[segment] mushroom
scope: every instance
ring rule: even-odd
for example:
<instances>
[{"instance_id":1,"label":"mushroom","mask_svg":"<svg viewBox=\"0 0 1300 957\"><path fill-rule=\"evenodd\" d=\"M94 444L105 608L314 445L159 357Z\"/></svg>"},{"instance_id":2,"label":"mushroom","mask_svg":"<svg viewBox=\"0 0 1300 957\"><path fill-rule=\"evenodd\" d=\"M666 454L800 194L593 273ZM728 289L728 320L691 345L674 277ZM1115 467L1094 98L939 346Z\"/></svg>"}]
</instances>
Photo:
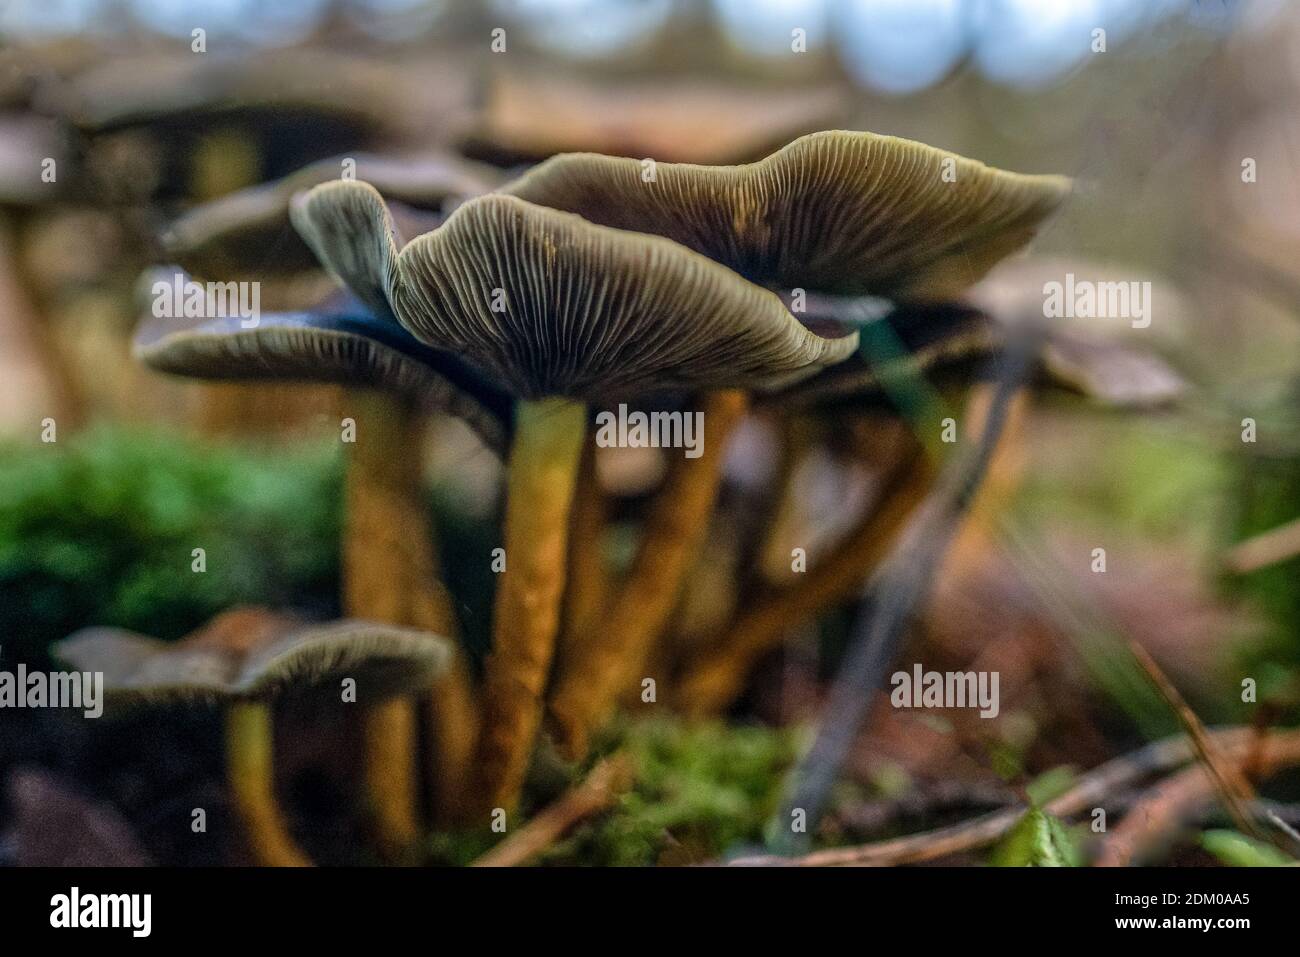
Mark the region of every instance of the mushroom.
<instances>
[{"instance_id":1,"label":"mushroom","mask_svg":"<svg viewBox=\"0 0 1300 957\"><path fill-rule=\"evenodd\" d=\"M233 58L216 55L168 54L108 60L75 73L66 83L38 91L37 103L44 111L67 118L80 129L96 135L127 129L147 128L153 135L182 144L231 122L246 130L264 147L267 174L275 177L317 158L370 143L432 143L438 130L449 136L468 119L470 89L464 72L445 60L401 64L317 49L298 48L269 51Z\"/></svg>"},{"instance_id":2,"label":"mushroom","mask_svg":"<svg viewBox=\"0 0 1300 957\"><path fill-rule=\"evenodd\" d=\"M373 309L390 310L418 338L463 357L520 399L509 460L505 532L506 569L496 597L493 652L487 664L485 718L478 759L485 807L514 806L540 719L542 694L553 656L565 569L568 517L586 425L587 403L674 389L771 388L814 373L853 352L856 336L825 340L800 326L774 294L670 240L596 225L579 217L500 194L466 201L441 227L402 246L381 195L368 184L344 181L319 186L295 201L291 216L303 236L328 268Z\"/></svg>"},{"instance_id":3,"label":"mushroom","mask_svg":"<svg viewBox=\"0 0 1300 957\"><path fill-rule=\"evenodd\" d=\"M116 628L85 628L55 645L54 654L76 669L103 673L106 715L135 707L162 707L197 703L218 704L225 712L226 771L235 811L246 830L250 849L259 863L277 866L302 866L311 864L290 833L274 792L273 704L291 693L340 687L340 681L355 681L357 700L373 703L426 686L449 667L454 653L452 642L429 633L352 620L311 625L258 608L227 611L179 642L166 642Z\"/></svg>"},{"instance_id":4,"label":"mushroom","mask_svg":"<svg viewBox=\"0 0 1300 957\"><path fill-rule=\"evenodd\" d=\"M509 397L454 355L428 347L395 322L376 317L358 303L343 298L316 310L263 314L251 328L239 317L212 318L181 326L175 319L149 319L138 328L133 349L137 358L158 371L200 379L246 381L301 380L377 390L417 409L446 412L465 421L489 448L500 451L506 447L512 410Z\"/></svg>"},{"instance_id":5,"label":"mushroom","mask_svg":"<svg viewBox=\"0 0 1300 957\"><path fill-rule=\"evenodd\" d=\"M283 178L231 193L192 209L175 220L162 239L167 254L187 270L204 278L246 278L263 275L278 278L318 266L317 260L290 227L288 211L291 198L300 191L339 177L346 171L374 185L389 200L406 234L435 226L444 206L490 191L498 184L499 174L490 167L440 152L409 155L360 154L319 160ZM266 249L273 245L277 253L268 257Z\"/></svg>"},{"instance_id":6,"label":"mushroom","mask_svg":"<svg viewBox=\"0 0 1300 957\"><path fill-rule=\"evenodd\" d=\"M579 154L554 157L503 188L503 193L579 214L595 223L664 235L718 261L759 285L813 295L888 297L917 309L948 299L981 277L998 260L1026 243L1069 192L1069 180L1055 176L1028 176L1003 171L917 143L866 133L831 131L804 136L758 163L733 167L708 167ZM560 671L550 708L567 753L583 753L587 734L647 656L648 646L670 612L643 615L641 627L626 627L614 611L602 654L590 649L568 656L572 664ZM920 326L913 332L914 346L933 351L921 361L944 360L951 329ZM800 383L836 377L841 364L832 364ZM808 328L854 328L843 322L815 323L800 315ZM630 601L642 579L631 575L623 594ZM678 581L660 578L659 586L673 592ZM647 571L663 567L653 562L640 566Z\"/></svg>"},{"instance_id":7,"label":"mushroom","mask_svg":"<svg viewBox=\"0 0 1300 957\"><path fill-rule=\"evenodd\" d=\"M491 449L502 450L507 445L512 410L509 398L451 353L430 349L391 320L375 317L351 300L311 312L263 315L251 329L238 318L207 319L178 328L173 320L150 320L136 335L136 355L152 368L203 379L271 380L288 379L339 383L348 388L349 411L357 426L348 458L343 561L344 606L349 615L456 634L455 612L440 584L421 478L419 449L423 435L421 412L438 411L455 415L471 426ZM414 793L415 716L410 702L394 699L382 709L366 712L367 772L382 842L395 851L416 837ZM442 679L431 701L438 775L434 775L435 807L454 818L468 771L476 720L470 673L458 660Z\"/></svg>"},{"instance_id":8,"label":"mushroom","mask_svg":"<svg viewBox=\"0 0 1300 957\"><path fill-rule=\"evenodd\" d=\"M916 142L864 132L828 131L803 136L759 162L727 168L656 162L580 153L555 156L503 188L503 192L537 204L577 213L594 223L666 236L721 263L754 282L775 288L920 301L949 299L975 282L1003 257L1025 245L1070 191L1070 181L1063 177L1011 173Z\"/></svg>"}]
</instances>

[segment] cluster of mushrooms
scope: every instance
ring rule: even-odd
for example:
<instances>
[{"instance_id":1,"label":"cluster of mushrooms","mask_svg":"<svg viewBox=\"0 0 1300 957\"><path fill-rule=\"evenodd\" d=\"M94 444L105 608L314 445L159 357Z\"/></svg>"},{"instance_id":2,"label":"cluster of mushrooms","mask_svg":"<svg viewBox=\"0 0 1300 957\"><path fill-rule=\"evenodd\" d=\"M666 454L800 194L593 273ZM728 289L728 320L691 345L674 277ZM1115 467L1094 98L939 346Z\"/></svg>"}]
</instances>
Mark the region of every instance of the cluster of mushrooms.
<instances>
[{"instance_id":1,"label":"cluster of mushrooms","mask_svg":"<svg viewBox=\"0 0 1300 957\"><path fill-rule=\"evenodd\" d=\"M726 628L685 648L675 633L675 614L696 577L708 579L706 553L730 439L748 416L839 424L837 416L878 403L890 376L921 373L961 387L1006 342L1009 324L965 297L996 263L1025 246L1071 191L1064 177L1014 174L917 143L861 131L808 134L748 166L703 166L578 153L556 155L509 182L468 161L404 162L376 156L320 161L278 181L231 194L180 217L166 234L168 256L197 280L277 282L322 266L342 289L250 325L238 318L147 320L137 334L136 354L154 370L209 380L297 380L344 385L356 436L348 450L343 606L350 621L313 627L259 613L166 648L139 636L97 630L69 638L61 653L79 667L105 671L110 687L132 701L200 697L228 703L231 789L260 861L305 863L276 807L270 782L269 703L280 692L355 677L366 700L367 789L387 844L408 846L419 838L416 692L425 694L431 719L433 814L446 827L486 827L494 814L515 815L540 738L568 761L581 762L622 704L644 708L643 681L655 679L659 702L689 715L719 714L737 699L754 664L796 626L854 594L897 533L934 476L933 446L905 434L874 506L835 548L808 559L814 573L730 610ZM422 489L422 426L430 415L460 418L505 465L505 498L490 652L480 674L458 645L455 601L442 585ZM704 453L696 459L668 449L666 475L643 510L631 560L610 559L592 418L620 405L703 412ZM1043 380L1089 392L1115 352L1050 334L1042 358ZM867 445L888 445L884 432L859 438ZM865 345L892 342L888 356Z\"/></svg>"}]
</instances>

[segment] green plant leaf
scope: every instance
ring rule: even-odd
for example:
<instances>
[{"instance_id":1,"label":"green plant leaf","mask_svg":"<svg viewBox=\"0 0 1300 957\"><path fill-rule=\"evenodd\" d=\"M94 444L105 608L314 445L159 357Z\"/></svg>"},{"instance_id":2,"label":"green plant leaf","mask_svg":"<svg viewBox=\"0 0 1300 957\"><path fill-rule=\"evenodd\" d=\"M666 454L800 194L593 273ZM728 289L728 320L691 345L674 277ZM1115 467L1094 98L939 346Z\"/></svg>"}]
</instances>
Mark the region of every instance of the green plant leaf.
<instances>
[{"instance_id":1,"label":"green plant leaf","mask_svg":"<svg viewBox=\"0 0 1300 957\"><path fill-rule=\"evenodd\" d=\"M1225 865L1236 867L1268 867L1295 866L1298 862L1272 846L1248 837L1229 828L1204 831L1201 838L1202 847Z\"/></svg>"},{"instance_id":2,"label":"green plant leaf","mask_svg":"<svg viewBox=\"0 0 1300 957\"><path fill-rule=\"evenodd\" d=\"M1031 806L993 851L991 863L999 867L1073 867L1081 865L1081 856L1074 840L1064 823L1035 806Z\"/></svg>"}]
</instances>

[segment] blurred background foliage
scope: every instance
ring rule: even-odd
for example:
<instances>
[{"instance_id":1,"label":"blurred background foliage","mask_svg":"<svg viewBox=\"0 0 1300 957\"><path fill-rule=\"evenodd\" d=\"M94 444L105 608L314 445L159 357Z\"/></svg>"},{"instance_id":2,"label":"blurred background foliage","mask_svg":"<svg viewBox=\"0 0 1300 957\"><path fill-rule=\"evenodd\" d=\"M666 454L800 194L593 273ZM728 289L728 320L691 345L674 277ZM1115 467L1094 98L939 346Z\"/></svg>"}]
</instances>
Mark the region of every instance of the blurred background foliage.
<instances>
[{"instance_id":1,"label":"blurred background foliage","mask_svg":"<svg viewBox=\"0 0 1300 957\"><path fill-rule=\"evenodd\" d=\"M0 602L0 631L20 643L14 650L34 661L42 660L45 646L90 621L176 639L228 607L250 603L302 607L325 615L337 608L341 475L339 456L318 448L270 454L202 444L155 432L100 427L76 437L60 455L31 456L26 447L10 442L0 448L0 589L23 600ZM194 573L192 550L202 542L206 571Z\"/></svg>"}]
</instances>

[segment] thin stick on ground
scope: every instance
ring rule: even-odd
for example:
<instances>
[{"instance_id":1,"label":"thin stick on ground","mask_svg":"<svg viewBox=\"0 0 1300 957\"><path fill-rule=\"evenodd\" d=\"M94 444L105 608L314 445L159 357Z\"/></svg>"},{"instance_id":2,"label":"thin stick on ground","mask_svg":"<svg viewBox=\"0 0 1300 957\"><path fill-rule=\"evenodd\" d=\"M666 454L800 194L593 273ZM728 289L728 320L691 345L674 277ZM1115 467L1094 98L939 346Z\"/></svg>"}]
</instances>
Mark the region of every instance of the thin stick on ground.
<instances>
[{"instance_id":1,"label":"thin stick on ground","mask_svg":"<svg viewBox=\"0 0 1300 957\"><path fill-rule=\"evenodd\" d=\"M1196 764L1162 781L1148 792L1147 796L1130 810L1119 824L1108 833L1094 862L1096 866L1131 866L1149 857L1153 851L1170 840L1177 829L1200 812L1216 795L1222 798L1224 791L1206 764ZM1263 741L1256 772L1262 779L1300 763L1300 731L1269 733ZM1240 774L1240 765L1248 758L1247 747L1233 749L1230 759Z\"/></svg>"},{"instance_id":2,"label":"thin stick on ground","mask_svg":"<svg viewBox=\"0 0 1300 957\"><path fill-rule=\"evenodd\" d=\"M893 839L819 851L796 857L773 855L735 859L731 866L788 866L811 867L850 866L893 866L931 861L984 848L1000 839L1023 817L1025 805L995 811L949 827ZM1080 776L1067 792L1044 805L1044 811L1057 817L1068 818L1105 805L1112 797L1137 782L1184 765L1195 756L1190 739L1180 734L1148 745L1110 761ZM1217 746L1235 760L1243 760L1250 752L1257 736L1254 729L1239 727L1209 731ZM1267 738L1270 748L1286 749L1300 748L1300 731L1277 732Z\"/></svg>"},{"instance_id":3,"label":"thin stick on ground","mask_svg":"<svg viewBox=\"0 0 1300 957\"><path fill-rule=\"evenodd\" d=\"M1248 574L1300 556L1300 518L1279 527L1252 537L1230 549L1224 559L1226 567L1237 574Z\"/></svg>"},{"instance_id":4,"label":"thin stick on ground","mask_svg":"<svg viewBox=\"0 0 1300 957\"><path fill-rule=\"evenodd\" d=\"M524 865L561 838L579 823L610 808L631 785L632 778L631 765L626 756L616 755L599 762L583 781L494 848L473 862L474 867L510 867Z\"/></svg>"},{"instance_id":5,"label":"thin stick on ground","mask_svg":"<svg viewBox=\"0 0 1300 957\"><path fill-rule=\"evenodd\" d=\"M914 516L896 548L868 585L869 608L855 627L842 668L832 687L814 744L791 776L788 797L774 826L774 847L787 851L807 841L814 830L842 765L863 724L872 701L894 659L911 620L929 590L931 580L979 488L998 443L1012 404L1032 366L1037 337L1027 333L1017 338L1001 358L997 384L977 439L954 455L936 487ZM805 827L796 833L791 823L797 818Z\"/></svg>"},{"instance_id":6,"label":"thin stick on ground","mask_svg":"<svg viewBox=\"0 0 1300 957\"><path fill-rule=\"evenodd\" d=\"M1168 677L1142 645L1130 638L1128 644L1130 650L1159 693L1173 711L1194 745L1198 756L1210 774L1226 809L1238 827L1251 836L1262 839L1263 835L1247 812L1247 804L1256 798L1255 791L1239 766L1225 759L1214 745L1197 716Z\"/></svg>"}]
</instances>

